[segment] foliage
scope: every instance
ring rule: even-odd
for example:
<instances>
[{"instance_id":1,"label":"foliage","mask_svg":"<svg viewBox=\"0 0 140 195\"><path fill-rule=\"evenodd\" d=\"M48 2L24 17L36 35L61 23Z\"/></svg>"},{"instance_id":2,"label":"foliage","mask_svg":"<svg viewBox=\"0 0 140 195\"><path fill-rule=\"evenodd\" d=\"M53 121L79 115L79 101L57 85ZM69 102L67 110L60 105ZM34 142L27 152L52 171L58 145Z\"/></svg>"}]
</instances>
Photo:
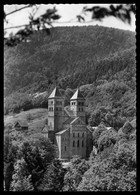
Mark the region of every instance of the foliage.
<instances>
[{"instance_id":1,"label":"foliage","mask_svg":"<svg viewBox=\"0 0 140 195\"><path fill-rule=\"evenodd\" d=\"M97 147L98 147L98 140L100 136L102 133L103 132L107 130L108 129L104 126L106 125L100 124L93 132L92 134L93 144L94 145Z\"/></svg>"},{"instance_id":2,"label":"foliage","mask_svg":"<svg viewBox=\"0 0 140 195\"><path fill-rule=\"evenodd\" d=\"M12 179L13 179L11 184L10 191L33 191L33 187L31 181L31 175L29 175L29 173L27 171L27 166L24 160L25 159L19 159L21 160L17 160L14 166L14 173L12 177Z\"/></svg>"},{"instance_id":3,"label":"foliage","mask_svg":"<svg viewBox=\"0 0 140 195\"><path fill-rule=\"evenodd\" d=\"M101 156L100 152L96 158L95 156L95 158L87 172L85 172L84 177L83 175L82 180L79 185L77 189L79 191L136 191L136 153L135 142L133 145L129 144L125 144L116 146L114 146L114 148L110 153L107 158L104 159L100 158Z\"/></svg>"},{"instance_id":4,"label":"foliage","mask_svg":"<svg viewBox=\"0 0 140 195\"><path fill-rule=\"evenodd\" d=\"M66 191L77 191L76 189L80 182L84 173L88 170L89 166L87 162L84 160L83 160L78 156L74 156L72 160L71 159L71 164L68 169L67 173L65 174L64 181L64 186L63 190Z\"/></svg>"},{"instance_id":5,"label":"foliage","mask_svg":"<svg viewBox=\"0 0 140 195\"><path fill-rule=\"evenodd\" d=\"M17 158L18 150L18 146L12 144L12 142L10 136L8 135L9 136L5 136L4 143L4 178L5 186L5 190L8 191L10 190L10 185L12 180L12 176L14 169L14 164Z\"/></svg>"},{"instance_id":6,"label":"foliage","mask_svg":"<svg viewBox=\"0 0 140 195\"><path fill-rule=\"evenodd\" d=\"M17 28L24 27L24 29L20 30L14 35L8 37L8 38L4 37L5 42L4 43L9 46L14 46L21 42L23 42L28 41L28 37L33 34L36 30L44 29L49 36L50 34L50 28L48 27L53 27L52 25L54 21L60 19L61 16L57 13L57 9L55 7L52 9L47 9L45 13L41 15L36 18L35 15L37 12L39 8L36 4L30 4L28 5L23 7L15 10L7 14L6 14L4 10L4 22L8 23L8 20L6 19L7 15L9 15L21 10L24 9L31 7L32 9L32 13L30 13L29 20L29 24L11 27L12 28ZM92 20L97 20L102 21L103 18L112 16L120 20L129 24L131 23L131 13L135 14L136 12L136 8L135 4L123 4L119 5L115 5L117 6L112 5L108 8L100 6L95 6L91 8L83 7L82 14L83 12L83 17L81 14L76 16L79 22L85 21L85 18L86 12L92 12Z\"/></svg>"},{"instance_id":7,"label":"foliage","mask_svg":"<svg viewBox=\"0 0 140 195\"><path fill-rule=\"evenodd\" d=\"M64 184L64 176L66 172L66 170L62 167L62 163L57 159L54 159L53 161L48 167L45 173L44 172L44 177L42 181L42 183L39 188L40 191L54 191L61 192Z\"/></svg>"},{"instance_id":8,"label":"foliage","mask_svg":"<svg viewBox=\"0 0 140 195\"><path fill-rule=\"evenodd\" d=\"M136 13L136 6L133 4L123 4L119 5L110 5L110 7L109 8L97 6L95 6L91 8L84 7L84 9L83 7L84 12L92 12L92 19L93 19L97 20L102 21L103 18L111 16L115 17L123 21L124 22L126 22L130 24L131 22L131 13Z\"/></svg>"},{"instance_id":9,"label":"foliage","mask_svg":"<svg viewBox=\"0 0 140 195\"><path fill-rule=\"evenodd\" d=\"M8 14L7 15L4 11L4 19L8 24L8 21L6 21L6 16L10 14L12 14L16 12L22 10L20 9L25 9L29 7L37 7L37 10L36 9L35 13L30 13L29 20L29 24L25 25L23 25L24 27L24 29L20 30L14 35L10 36L7 38L5 38L5 44L8 46L15 46L21 42L26 42L30 36L31 35L37 30L39 31L41 29L45 30L45 32L49 35L50 35L50 31L49 27L52 27L52 22L59 19L60 17L61 16L57 14L57 11L55 7L52 9L47 9L45 13L40 15L40 16L36 18L34 17L37 11L39 7L38 8L36 4L30 4L22 8L20 8Z\"/></svg>"},{"instance_id":10,"label":"foliage","mask_svg":"<svg viewBox=\"0 0 140 195\"><path fill-rule=\"evenodd\" d=\"M113 143L114 146L117 140L117 132L112 128L108 129L110 130L103 131L100 135L99 139L97 139L98 146L98 150L101 151L102 151L106 148L110 147Z\"/></svg>"},{"instance_id":11,"label":"foliage","mask_svg":"<svg viewBox=\"0 0 140 195\"><path fill-rule=\"evenodd\" d=\"M48 166L54 158L55 156L55 149L54 147L49 140L44 138L45 137L42 137L37 140L35 140L25 141L22 145L20 151L20 155L24 160L26 164L26 168L28 172L31 176L31 181L35 191L38 191L38 187L40 184L43 178L44 173L46 170Z\"/></svg>"}]
</instances>

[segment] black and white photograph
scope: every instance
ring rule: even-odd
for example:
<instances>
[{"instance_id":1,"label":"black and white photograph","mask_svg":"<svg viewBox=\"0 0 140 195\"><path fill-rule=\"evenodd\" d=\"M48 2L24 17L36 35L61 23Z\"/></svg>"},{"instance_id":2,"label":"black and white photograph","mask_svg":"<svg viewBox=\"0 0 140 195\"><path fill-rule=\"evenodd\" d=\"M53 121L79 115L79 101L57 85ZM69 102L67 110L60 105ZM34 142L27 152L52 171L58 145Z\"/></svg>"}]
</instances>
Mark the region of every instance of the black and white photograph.
<instances>
[{"instance_id":1,"label":"black and white photograph","mask_svg":"<svg viewBox=\"0 0 140 195\"><path fill-rule=\"evenodd\" d=\"M3 88L4 92L4 130L3 137L4 141L3 146L3 191L34 192L106 192L122 191L127 192L137 191L136 181L137 177L136 158L136 4L115 3L101 4L82 3L76 4L61 3L55 4L5 4L3 7L4 17L3 21L4 41L4 84Z\"/></svg>"}]
</instances>

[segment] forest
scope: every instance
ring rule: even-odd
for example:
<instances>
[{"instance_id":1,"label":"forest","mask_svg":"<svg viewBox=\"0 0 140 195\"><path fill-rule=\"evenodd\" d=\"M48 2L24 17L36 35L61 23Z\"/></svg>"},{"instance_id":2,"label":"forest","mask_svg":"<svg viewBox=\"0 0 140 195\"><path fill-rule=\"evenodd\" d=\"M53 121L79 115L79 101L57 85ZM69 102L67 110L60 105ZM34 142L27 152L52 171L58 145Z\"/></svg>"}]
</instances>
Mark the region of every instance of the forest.
<instances>
[{"instance_id":1,"label":"forest","mask_svg":"<svg viewBox=\"0 0 140 195\"><path fill-rule=\"evenodd\" d=\"M88 126L99 126L92 135L94 145L98 151L97 155L92 151L88 159L82 159L78 156L74 156L68 169L63 168L62 164L56 157L56 148L49 140L44 139L41 135L36 139L29 138L25 134L21 135L20 139L13 142L6 133L4 137L4 170L5 190L8 191L136 191L136 47L135 32L122 30L106 27L97 26L69 27L58 27L52 28L49 37L43 30L36 32L29 37L30 41L21 43L14 47L4 46L4 115L11 115L37 108L48 108L47 99L54 86L58 86L65 98L65 106L69 106L69 101L78 86L86 101L86 121ZM109 130L105 127L112 127Z\"/></svg>"}]
</instances>

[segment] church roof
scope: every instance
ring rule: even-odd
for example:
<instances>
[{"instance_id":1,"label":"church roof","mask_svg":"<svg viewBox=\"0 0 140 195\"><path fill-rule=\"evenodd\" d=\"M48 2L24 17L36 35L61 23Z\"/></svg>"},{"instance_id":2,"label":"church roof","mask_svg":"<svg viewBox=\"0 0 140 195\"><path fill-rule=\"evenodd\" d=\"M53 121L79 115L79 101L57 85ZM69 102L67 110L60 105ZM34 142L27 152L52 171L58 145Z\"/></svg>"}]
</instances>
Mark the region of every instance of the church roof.
<instances>
[{"instance_id":1,"label":"church roof","mask_svg":"<svg viewBox=\"0 0 140 195\"><path fill-rule=\"evenodd\" d=\"M79 89L77 89L73 96L72 96L70 100L80 99L84 99L84 98Z\"/></svg>"},{"instance_id":2,"label":"church roof","mask_svg":"<svg viewBox=\"0 0 140 195\"><path fill-rule=\"evenodd\" d=\"M71 110L69 106L65 106L67 107L64 107L64 111L66 112L68 116L73 117L75 116L73 110Z\"/></svg>"},{"instance_id":3,"label":"church roof","mask_svg":"<svg viewBox=\"0 0 140 195\"><path fill-rule=\"evenodd\" d=\"M84 123L81 119L80 117L77 117L73 119L70 123L71 124L75 123L77 120L80 120L83 125Z\"/></svg>"},{"instance_id":4,"label":"church roof","mask_svg":"<svg viewBox=\"0 0 140 195\"><path fill-rule=\"evenodd\" d=\"M56 134L56 135L60 135L67 131L69 129L66 129L61 131L57 133Z\"/></svg>"},{"instance_id":5,"label":"church roof","mask_svg":"<svg viewBox=\"0 0 140 195\"><path fill-rule=\"evenodd\" d=\"M66 120L63 124L70 124L74 119L75 118L70 118Z\"/></svg>"},{"instance_id":6,"label":"church roof","mask_svg":"<svg viewBox=\"0 0 140 195\"><path fill-rule=\"evenodd\" d=\"M59 87L55 87L54 89L48 98L49 100L49 98L53 98L58 97L56 98L61 97L62 98L63 97L61 93L58 88Z\"/></svg>"}]
</instances>

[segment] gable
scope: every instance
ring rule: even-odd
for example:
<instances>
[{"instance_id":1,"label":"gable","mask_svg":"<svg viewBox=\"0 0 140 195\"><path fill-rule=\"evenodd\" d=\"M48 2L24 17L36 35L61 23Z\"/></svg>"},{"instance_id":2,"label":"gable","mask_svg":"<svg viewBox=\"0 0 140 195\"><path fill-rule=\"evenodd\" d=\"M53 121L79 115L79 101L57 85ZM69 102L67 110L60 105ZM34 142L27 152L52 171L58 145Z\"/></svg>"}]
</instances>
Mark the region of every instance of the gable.
<instances>
[{"instance_id":1,"label":"gable","mask_svg":"<svg viewBox=\"0 0 140 195\"><path fill-rule=\"evenodd\" d=\"M85 122L83 121L78 117L76 118L69 124L74 125L85 125Z\"/></svg>"},{"instance_id":2,"label":"gable","mask_svg":"<svg viewBox=\"0 0 140 195\"><path fill-rule=\"evenodd\" d=\"M63 130L55 134L57 136L61 136L67 133L69 129L64 129L66 130Z\"/></svg>"},{"instance_id":3,"label":"gable","mask_svg":"<svg viewBox=\"0 0 140 195\"><path fill-rule=\"evenodd\" d=\"M18 123L20 122L16 122L14 126L16 127L20 127L22 126Z\"/></svg>"}]
</instances>

